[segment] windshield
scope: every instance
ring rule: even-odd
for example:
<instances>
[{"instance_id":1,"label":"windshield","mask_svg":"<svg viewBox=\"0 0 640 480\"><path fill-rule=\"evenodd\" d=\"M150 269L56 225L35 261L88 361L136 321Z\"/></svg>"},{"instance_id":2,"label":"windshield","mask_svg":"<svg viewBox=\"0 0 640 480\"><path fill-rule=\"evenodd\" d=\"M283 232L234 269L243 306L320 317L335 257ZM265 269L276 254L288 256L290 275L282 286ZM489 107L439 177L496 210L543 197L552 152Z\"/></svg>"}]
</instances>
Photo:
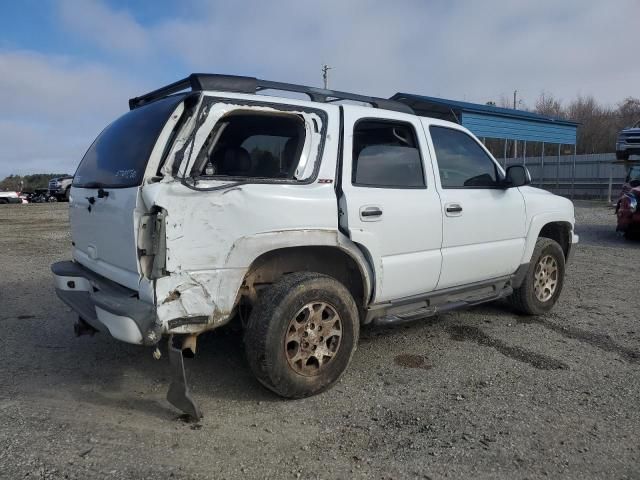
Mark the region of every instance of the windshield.
<instances>
[{"instance_id":1,"label":"windshield","mask_svg":"<svg viewBox=\"0 0 640 480\"><path fill-rule=\"evenodd\" d=\"M180 102L184 99L184 95L176 95L159 100L147 105L130 111L112 123L102 131L85 154L75 174L73 183L73 187L96 188L123 188L141 185L149 157L160 133L171 114Z\"/></svg>"}]
</instances>

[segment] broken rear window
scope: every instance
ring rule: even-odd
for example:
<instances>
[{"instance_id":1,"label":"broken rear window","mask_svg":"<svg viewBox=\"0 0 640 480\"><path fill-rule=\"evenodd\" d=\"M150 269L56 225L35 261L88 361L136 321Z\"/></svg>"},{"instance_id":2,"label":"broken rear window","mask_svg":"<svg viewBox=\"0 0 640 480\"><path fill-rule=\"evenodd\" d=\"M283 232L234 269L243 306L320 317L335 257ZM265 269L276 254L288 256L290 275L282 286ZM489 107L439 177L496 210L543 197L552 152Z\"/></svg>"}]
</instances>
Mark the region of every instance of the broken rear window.
<instances>
[{"instance_id":1,"label":"broken rear window","mask_svg":"<svg viewBox=\"0 0 640 480\"><path fill-rule=\"evenodd\" d=\"M239 111L225 116L216 124L202 148L192 170L192 176L212 176L281 179L293 179L298 165L305 142L305 121L300 115L287 113L253 112Z\"/></svg>"}]
</instances>

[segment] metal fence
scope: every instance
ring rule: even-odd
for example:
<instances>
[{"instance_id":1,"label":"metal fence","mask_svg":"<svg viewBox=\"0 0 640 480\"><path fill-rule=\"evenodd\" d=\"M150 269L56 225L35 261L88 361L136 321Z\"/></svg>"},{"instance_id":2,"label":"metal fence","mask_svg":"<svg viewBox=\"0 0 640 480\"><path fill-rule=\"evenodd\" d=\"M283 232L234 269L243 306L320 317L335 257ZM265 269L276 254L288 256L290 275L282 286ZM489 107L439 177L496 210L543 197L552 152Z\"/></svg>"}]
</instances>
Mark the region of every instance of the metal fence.
<instances>
[{"instance_id":1,"label":"metal fence","mask_svg":"<svg viewBox=\"0 0 640 480\"><path fill-rule=\"evenodd\" d=\"M615 160L615 153L606 153L604 154L568 155L539 157L511 158L506 158L506 166L521 164L526 165L532 175L533 185L563 196L574 198L611 200L611 196L617 196L626 177L626 170L624 165L611 163Z\"/></svg>"}]
</instances>

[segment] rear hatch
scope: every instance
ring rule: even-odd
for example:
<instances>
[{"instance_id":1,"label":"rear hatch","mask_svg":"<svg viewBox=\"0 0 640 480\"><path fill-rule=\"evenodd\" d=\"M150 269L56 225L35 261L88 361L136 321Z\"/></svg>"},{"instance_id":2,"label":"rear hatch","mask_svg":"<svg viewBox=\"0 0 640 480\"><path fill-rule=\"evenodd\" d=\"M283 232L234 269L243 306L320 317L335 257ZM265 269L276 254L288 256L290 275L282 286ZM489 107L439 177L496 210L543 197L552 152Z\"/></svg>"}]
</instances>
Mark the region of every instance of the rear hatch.
<instances>
[{"instance_id":1,"label":"rear hatch","mask_svg":"<svg viewBox=\"0 0 640 480\"><path fill-rule=\"evenodd\" d=\"M99 274L125 286L137 290L140 278L136 241L139 218L146 213L140 195L140 189L143 182L148 161L163 128L178 105L184 99L184 95L176 95L159 100L126 113L103 130L85 154L75 174L71 192L70 213L71 234L74 245L74 259Z\"/></svg>"}]
</instances>

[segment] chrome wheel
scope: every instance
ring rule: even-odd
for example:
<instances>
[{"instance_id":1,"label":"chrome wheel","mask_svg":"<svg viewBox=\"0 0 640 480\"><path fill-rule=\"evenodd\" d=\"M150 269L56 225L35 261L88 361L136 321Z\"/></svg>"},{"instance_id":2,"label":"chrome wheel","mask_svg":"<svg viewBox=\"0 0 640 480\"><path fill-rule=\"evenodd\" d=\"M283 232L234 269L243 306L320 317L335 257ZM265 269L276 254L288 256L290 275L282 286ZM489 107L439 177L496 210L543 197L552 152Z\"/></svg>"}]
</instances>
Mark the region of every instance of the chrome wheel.
<instances>
[{"instance_id":1,"label":"chrome wheel","mask_svg":"<svg viewBox=\"0 0 640 480\"><path fill-rule=\"evenodd\" d=\"M298 311L289 324L284 342L285 353L289 366L296 372L305 376L314 376L319 374L333 359L336 355L340 346L342 335L342 326L340 317L333 306L323 302L313 302L307 304Z\"/></svg>"},{"instance_id":2,"label":"chrome wheel","mask_svg":"<svg viewBox=\"0 0 640 480\"><path fill-rule=\"evenodd\" d=\"M535 268L534 275L534 291L537 298L540 302L546 302L552 298L556 290L558 283L558 278L559 272L558 265L554 257L550 255L545 255L540 259Z\"/></svg>"}]
</instances>

